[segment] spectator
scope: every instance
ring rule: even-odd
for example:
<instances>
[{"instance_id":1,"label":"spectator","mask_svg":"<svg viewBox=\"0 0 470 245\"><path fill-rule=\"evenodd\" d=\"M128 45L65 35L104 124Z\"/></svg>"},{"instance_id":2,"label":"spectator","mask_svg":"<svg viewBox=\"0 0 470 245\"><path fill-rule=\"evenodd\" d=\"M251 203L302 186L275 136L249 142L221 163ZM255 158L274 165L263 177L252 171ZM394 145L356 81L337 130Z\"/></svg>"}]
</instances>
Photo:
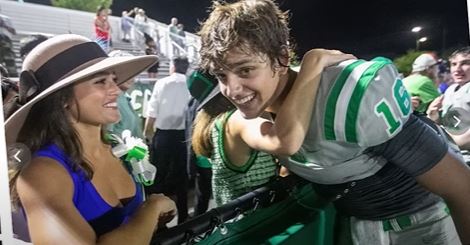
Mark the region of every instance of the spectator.
<instances>
[{"instance_id":1,"label":"spectator","mask_svg":"<svg viewBox=\"0 0 470 245\"><path fill-rule=\"evenodd\" d=\"M433 124L426 125L411 112L410 99L392 62L384 57L368 61L352 59L323 69L329 63L321 58L310 60L309 56L328 51L314 50L307 52L303 59L311 62L301 64L309 68L299 73L289 70L289 30L286 16L272 0L242 0L231 3L214 2L212 10L200 29L201 43L201 67L216 75L221 93L235 105L243 117L251 120L250 131L245 142L252 148L277 155L290 172L311 181L319 195L333 201L338 212L338 229L335 237L340 244L422 244L428 241L435 241L441 244L470 244L470 170L448 145L444 137L440 137L432 128ZM261 121L256 118L267 112L276 114L274 122ZM322 81L315 83L308 83L320 77ZM315 86L320 86L316 95ZM429 191L439 194L444 200Z\"/></svg>"},{"instance_id":2,"label":"spectator","mask_svg":"<svg viewBox=\"0 0 470 245\"><path fill-rule=\"evenodd\" d=\"M176 17L172 17L171 20L170 24L168 26L168 34L170 38L171 44L173 48L172 51L172 57L176 57L179 56L179 50L177 46L177 45L179 41L178 29L177 24L178 26L178 20Z\"/></svg>"},{"instance_id":3,"label":"spectator","mask_svg":"<svg viewBox=\"0 0 470 245\"><path fill-rule=\"evenodd\" d=\"M131 30L134 23L134 19L129 16L132 15L134 10L130 10L132 11L123 11L122 14L120 21L120 25L122 33L122 41L126 42L130 42L131 38Z\"/></svg>"},{"instance_id":4,"label":"spectator","mask_svg":"<svg viewBox=\"0 0 470 245\"><path fill-rule=\"evenodd\" d=\"M5 123L7 144L20 143L25 145L33 154L30 161L25 158L12 164L11 174L12 197L15 203L21 200L21 208L25 210L32 242L36 244L59 244L65 242L73 244L94 244L100 242L132 244L148 244L158 223L164 223L173 215L174 203L163 195L151 195L144 202L141 184L135 181L125 167L124 163L112 153L111 143L101 134L103 125L116 122L119 118L116 102L117 97L120 91L117 85L136 75L155 62L155 58L147 56L135 57L110 57L94 42L81 36L70 34L56 36L45 41L32 50L25 59L20 81L22 89L35 93L20 94L19 101L23 105ZM83 55L70 55L78 53Z\"/></svg>"},{"instance_id":5,"label":"spectator","mask_svg":"<svg viewBox=\"0 0 470 245\"><path fill-rule=\"evenodd\" d=\"M180 47L182 50L186 51L186 47L185 40L186 42L186 37L184 29L184 25L180 23L177 26L177 34L178 36L177 43Z\"/></svg>"},{"instance_id":6,"label":"spectator","mask_svg":"<svg viewBox=\"0 0 470 245\"><path fill-rule=\"evenodd\" d=\"M144 10L140 8L139 8L134 18L134 27L141 32L141 35L148 34L148 30L147 17Z\"/></svg>"},{"instance_id":7,"label":"spectator","mask_svg":"<svg viewBox=\"0 0 470 245\"><path fill-rule=\"evenodd\" d=\"M111 42L111 28L110 24L108 20L109 9L105 8L104 6L100 6L97 11L94 23L96 39L97 42L100 46L105 52L109 52L112 45Z\"/></svg>"},{"instance_id":8,"label":"spectator","mask_svg":"<svg viewBox=\"0 0 470 245\"><path fill-rule=\"evenodd\" d=\"M2 90L3 112L5 121L14 111L15 109L15 103L14 98L17 96L18 92L18 86L14 82L10 81L7 69L2 65L0 65L0 69L1 85Z\"/></svg>"},{"instance_id":9,"label":"spectator","mask_svg":"<svg viewBox=\"0 0 470 245\"><path fill-rule=\"evenodd\" d=\"M436 98L440 95L437 87L438 79L438 72L439 64L437 60L433 55L428 53L424 53L417 57L413 63L412 68L412 74L402 80L405 87L408 91L412 97L413 101L413 110L418 113L425 113L430 103Z\"/></svg>"},{"instance_id":10,"label":"spectator","mask_svg":"<svg viewBox=\"0 0 470 245\"><path fill-rule=\"evenodd\" d=\"M463 127L469 122L467 115L470 111L469 103L470 99L469 93L470 89L470 47L468 46L454 51L449 58L451 76L454 82L446 91L444 95L434 100L428 108L428 117L438 123L442 123L446 125L449 132L454 140L462 150L470 150L470 129ZM445 118L451 119L445 122L441 119ZM454 116L458 118L458 121L453 120ZM459 108L462 112L458 112ZM441 113L443 118L441 118Z\"/></svg>"},{"instance_id":11,"label":"spectator","mask_svg":"<svg viewBox=\"0 0 470 245\"><path fill-rule=\"evenodd\" d=\"M144 34L145 42L146 46L145 53L147 55L157 55L158 57L158 49L156 44L152 37L151 38L148 34ZM157 77L159 66L159 62L157 61L154 65L149 68L148 67L147 73L148 71L148 77L151 78L156 79ZM154 82L156 81L151 81Z\"/></svg>"},{"instance_id":12,"label":"spectator","mask_svg":"<svg viewBox=\"0 0 470 245\"><path fill-rule=\"evenodd\" d=\"M7 70L2 66L0 64L3 78L2 77L2 95L4 95L3 106L4 118L6 119L16 110L17 110L20 105L14 102L16 101L13 99L18 93L18 85L10 81ZM20 55L23 59L31 50L39 44L48 39L48 37L40 34L35 34L20 40Z\"/></svg>"},{"instance_id":13,"label":"spectator","mask_svg":"<svg viewBox=\"0 0 470 245\"><path fill-rule=\"evenodd\" d=\"M17 75L15 59L15 54L13 50L13 46L11 41L8 36L2 35L0 33L0 65L1 65L6 69L7 69L9 74L16 74L17 77Z\"/></svg>"},{"instance_id":14,"label":"spectator","mask_svg":"<svg viewBox=\"0 0 470 245\"><path fill-rule=\"evenodd\" d=\"M188 87L192 97L188 105L188 108L186 112L186 141L188 154L187 161L187 165L188 173L191 173L190 176L194 175L195 183L195 203L194 216L201 215L207 211L212 192L212 166L209 159L207 157L200 155L195 155L192 142L193 136L193 130L194 120L198 109L201 109L200 102L206 103L204 100L210 96L210 86L217 82L214 77L199 70L193 72L188 80ZM219 105L223 108L215 107L219 111L226 111L234 107L224 97L218 96L219 101L211 103L211 105ZM207 105L205 110L210 110ZM208 88L205 92L204 88ZM202 88L197 86L202 85ZM202 91L206 93L199 93ZM197 139L199 136L195 135Z\"/></svg>"},{"instance_id":15,"label":"spectator","mask_svg":"<svg viewBox=\"0 0 470 245\"><path fill-rule=\"evenodd\" d=\"M160 46L161 46L160 42L161 38L160 40L160 34L159 30L157 26L153 25L154 29L153 27L154 39L155 44L156 42L156 50L159 55L161 53Z\"/></svg>"},{"instance_id":16,"label":"spectator","mask_svg":"<svg viewBox=\"0 0 470 245\"><path fill-rule=\"evenodd\" d=\"M124 130L129 130L132 136L139 138L144 139L141 124L142 126L142 120L137 115L130 102L130 96L127 92L133 85L135 81L135 78L132 78L118 85L122 93L118 96L117 101L119 112L121 116L120 120L116 123L108 125L108 130L112 133L117 135L121 137ZM118 50L114 50L109 53L109 57L132 57L133 55L124 51Z\"/></svg>"},{"instance_id":17,"label":"spectator","mask_svg":"<svg viewBox=\"0 0 470 245\"><path fill-rule=\"evenodd\" d=\"M155 193L164 193L168 195L175 194L178 213L178 224L184 222L188 216L187 203L188 179L186 167L186 153L185 138L184 134L185 126L184 118L186 106L189 100L189 93L186 87L186 78L185 74L189 65L187 58L173 58L171 63L169 76L160 80L155 85L146 111L147 117L144 130L146 138L152 138L150 160L158 169L155 184L146 189L148 194Z\"/></svg>"},{"instance_id":18,"label":"spectator","mask_svg":"<svg viewBox=\"0 0 470 245\"><path fill-rule=\"evenodd\" d=\"M200 215L206 212L208 208L210 199L212 195L212 167L208 158L200 155L196 156L193 149L192 144L193 124L199 103L195 98L191 98L188 104L185 117L185 135L187 151L187 171L190 178L195 180L195 201L194 216Z\"/></svg>"},{"instance_id":19,"label":"spectator","mask_svg":"<svg viewBox=\"0 0 470 245\"><path fill-rule=\"evenodd\" d=\"M450 73L448 61L441 61L439 67L439 75L438 73L439 81L440 82L438 88L440 94L444 94L448 87L452 84L453 84L453 79L451 74Z\"/></svg>"},{"instance_id":20,"label":"spectator","mask_svg":"<svg viewBox=\"0 0 470 245\"><path fill-rule=\"evenodd\" d=\"M21 58L23 58L35 47L39 44L48 39L48 37L44 35L40 34L35 34L21 39L20 42L20 54Z\"/></svg>"}]
</instances>

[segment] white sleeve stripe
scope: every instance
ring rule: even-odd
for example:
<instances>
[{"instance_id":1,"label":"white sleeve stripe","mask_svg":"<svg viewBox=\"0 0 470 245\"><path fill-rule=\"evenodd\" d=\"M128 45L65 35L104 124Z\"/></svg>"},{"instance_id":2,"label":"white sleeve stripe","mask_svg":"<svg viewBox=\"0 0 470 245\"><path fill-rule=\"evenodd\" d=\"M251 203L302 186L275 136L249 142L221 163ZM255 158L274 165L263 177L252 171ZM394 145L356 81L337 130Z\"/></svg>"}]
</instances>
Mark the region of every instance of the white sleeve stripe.
<instances>
[{"instance_id":1,"label":"white sleeve stripe","mask_svg":"<svg viewBox=\"0 0 470 245\"><path fill-rule=\"evenodd\" d=\"M370 84L374 79L382 68L390 63L390 61L380 60L372 62L374 63L365 71L363 73L357 82L352 95L348 104L348 108L346 117L345 128L345 132L347 141L357 143L357 121L359 113L359 109L361 104L362 99L366 92Z\"/></svg>"},{"instance_id":2,"label":"white sleeve stripe","mask_svg":"<svg viewBox=\"0 0 470 245\"><path fill-rule=\"evenodd\" d=\"M362 64L355 68L346 81L345 85L341 91L338 99L336 105L334 129L336 137L336 140L342 141L346 141L345 127L346 123L346 118L348 107L348 105L355 87L357 83L362 75L370 66L375 63L370 61Z\"/></svg>"}]
</instances>

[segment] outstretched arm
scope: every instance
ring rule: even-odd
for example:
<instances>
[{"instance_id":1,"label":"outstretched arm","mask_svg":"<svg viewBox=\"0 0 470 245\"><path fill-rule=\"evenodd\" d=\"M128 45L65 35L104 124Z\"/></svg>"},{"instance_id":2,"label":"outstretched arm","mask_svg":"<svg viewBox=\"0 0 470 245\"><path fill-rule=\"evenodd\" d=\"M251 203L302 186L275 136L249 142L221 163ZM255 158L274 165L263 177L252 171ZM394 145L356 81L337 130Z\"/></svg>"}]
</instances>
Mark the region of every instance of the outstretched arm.
<instances>
[{"instance_id":1,"label":"outstretched arm","mask_svg":"<svg viewBox=\"0 0 470 245\"><path fill-rule=\"evenodd\" d=\"M259 118L248 120L241 122L241 138L252 148L277 155L291 155L298 151L306 135L315 104L316 96L320 81L322 72L324 68L333 64L346 60L356 58L352 55L343 53L335 50L313 49L305 54L302 61L301 69L296 78L289 92L278 111L274 123L264 119Z\"/></svg>"},{"instance_id":2,"label":"outstretched arm","mask_svg":"<svg viewBox=\"0 0 470 245\"><path fill-rule=\"evenodd\" d=\"M456 227L463 244L470 244L470 209L468 205L470 202L470 170L455 154L449 147L446 142L444 136L440 136L429 127L425 125L424 121L412 115L397 135L383 144L369 148L372 154L380 155L406 172L410 175L415 177L418 183L430 191L442 197L450 209Z\"/></svg>"},{"instance_id":3,"label":"outstretched arm","mask_svg":"<svg viewBox=\"0 0 470 245\"><path fill-rule=\"evenodd\" d=\"M454 222L463 245L464 244L470 244L470 209L468 204L470 203L470 172L469 168L458 160L453 152L449 151L434 167L417 177L417 181L426 188L444 198L451 212L452 218Z\"/></svg>"}]
</instances>

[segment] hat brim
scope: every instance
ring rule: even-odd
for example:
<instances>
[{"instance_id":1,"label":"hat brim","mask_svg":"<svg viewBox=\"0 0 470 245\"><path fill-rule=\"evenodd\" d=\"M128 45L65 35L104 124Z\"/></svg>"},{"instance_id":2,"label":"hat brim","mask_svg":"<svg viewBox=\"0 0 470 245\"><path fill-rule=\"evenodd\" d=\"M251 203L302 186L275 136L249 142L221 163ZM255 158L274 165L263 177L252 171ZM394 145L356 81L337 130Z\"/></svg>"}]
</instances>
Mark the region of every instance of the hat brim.
<instances>
[{"instance_id":1,"label":"hat brim","mask_svg":"<svg viewBox=\"0 0 470 245\"><path fill-rule=\"evenodd\" d=\"M412 67L412 72L418 72L423 71L435 65L437 65L441 63L440 61L435 61L432 63L428 64L424 66L420 66L415 68Z\"/></svg>"},{"instance_id":2,"label":"hat brim","mask_svg":"<svg viewBox=\"0 0 470 245\"><path fill-rule=\"evenodd\" d=\"M202 102L201 101L197 109L198 110L200 110L209 103L213 101L211 100L214 100L214 96L215 97L220 94L221 94L220 90L219 85L216 85L206 97Z\"/></svg>"},{"instance_id":3,"label":"hat brim","mask_svg":"<svg viewBox=\"0 0 470 245\"><path fill-rule=\"evenodd\" d=\"M204 109L204 110L210 114L217 115L223 112L229 111L230 110L235 109L235 107L225 96L224 97L220 91L219 85L216 85L213 89L207 96L199 105L197 109L198 110Z\"/></svg>"},{"instance_id":4,"label":"hat brim","mask_svg":"<svg viewBox=\"0 0 470 245\"><path fill-rule=\"evenodd\" d=\"M63 88L73 84L94 74L107 71L114 72L117 78L116 84L120 84L134 77L155 63L158 58L154 55L145 55L147 56L123 57L107 57L96 63L58 81L40 93L31 100L21 107L6 120L5 125L6 143L9 144L15 143L18 135L32 107L47 96Z\"/></svg>"}]
</instances>

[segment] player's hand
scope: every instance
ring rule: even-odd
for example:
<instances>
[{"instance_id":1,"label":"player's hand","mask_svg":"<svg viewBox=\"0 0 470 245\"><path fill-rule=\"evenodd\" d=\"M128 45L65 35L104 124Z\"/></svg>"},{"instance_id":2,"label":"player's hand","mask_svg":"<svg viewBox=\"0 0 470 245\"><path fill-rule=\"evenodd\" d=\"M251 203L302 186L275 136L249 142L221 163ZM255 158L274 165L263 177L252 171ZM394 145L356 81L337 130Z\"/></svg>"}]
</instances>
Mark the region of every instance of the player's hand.
<instances>
[{"instance_id":1,"label":"player's hand","mask_svg":"<svg viewBox=\"0 0 470 245\"><path fill-rule=\"evenodd\" d=\"M420 97L418 96L413 96L412 95L411 100L413 111L415 110L420 106L421 102Z\"/></svg>"},{"instance_id":2,"label":"player's hand","mask_svg":"<svg viewBox=\"0 0 470 245\"><path fill-rule=\"evenodd\" d=\"M439 111L440 111L442 107L442 103L444 96L442 95L438 97L433 101L432 101L428 107L427 112L427 114L428 118L429 118L435 122L438 122L439 120Z\"/></svg>"}]
</instances>

